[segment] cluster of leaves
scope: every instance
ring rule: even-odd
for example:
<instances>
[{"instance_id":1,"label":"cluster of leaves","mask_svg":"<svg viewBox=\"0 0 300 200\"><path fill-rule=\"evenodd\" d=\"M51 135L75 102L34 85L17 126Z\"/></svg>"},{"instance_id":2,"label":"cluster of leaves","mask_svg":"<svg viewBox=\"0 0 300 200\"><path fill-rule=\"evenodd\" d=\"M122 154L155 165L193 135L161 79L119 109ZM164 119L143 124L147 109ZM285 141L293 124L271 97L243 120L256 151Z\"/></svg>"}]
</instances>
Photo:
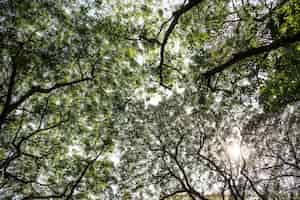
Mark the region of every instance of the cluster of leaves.
<instances>
[{"instance_id":1,"label":"cluster of leaves","mask_svg":"<svg viewBox=\"0 0 300 200\"><path fill-rule=\"evenodd\" d=\"M113 149L113 126L114 116L123 109L131 90L138 86L143 75L143 68L137 69L138 63L130 56L131 45L118 38L122 35L126 36L127 25L114 21L107 10L110 5L92 1L9 1L1 1L0 44L1 48L0 71L1 76L0 115L0 139L1 199L67 199L105 198L106 193L102 191L114 180L111 175L112 162L107 156Z\"/></svg>"},{"instance_id":2,"label":"cluster of leaves","mask_svg":"<svg viewBox=\"0 0 300 200\"><path fill-rule=\"evenodd\" d=\"M300 76L299 65L299 50L297 49L299 45L295 45L291 48L282 50L279 54L281 55L274 56L275 60L272 64L272 72L269 79L265 82L264 86L260 89L261 93L261 100L264 104L265 111L277 111L284 108L287 104L299 101L299 96L300 84L299 80Z\"/></svg>"},{"instance_id":3,"label":"cluster of leaves","mask_svg":"<svg viewBox=\"0 0 300 200\"><path fill-rule=\"evenodd\" d=\"M299 62L300 14L300 5L298 0L253 1L247 0L187 0L167 6L164 1L150 0L141 2L84 0L58 1L2 0L0 4L0 137L0 198L7 199L125 199L166 198L183 193L194 199L207 199L206 193L217 188L224 195L228 190L235 200L253 196L262 199L279 198L274 191L281 191L285 195L299 188L299 141L292 140L299 137L296 131L299 127L298 113L284 111L286 104L293 104L299 100L300 80ZM232 137L247 145L249 149L258 149L245 160L235 163L229 160L224 144ZM117 149L120 153L119 173L113 173L114 164L109 156ZM153 97L160 97L160 105L154 106L149 103ZM240 128L240 134L232 134L232 127L236 123ZM271 115L266 113L279 111L284 114ZM277 149L284 149L284 155Z\"/></svg>"},{"instance_id":4,"label":"cluster of leaves","mask_svg":"<svg viewBox=\"0 0 300 200\"><path fill-rule=\"evenodd\" d=\"M145 108L143 104L137 102L128 107L128 111L121 124L120 133L124 132L122 136L121 150L122 154L119 166L119 172L122 180L120 187L123 195L130 194L130 199L167 199L172 197L177 198L183 194L183 198L194 199L210 199L210 194L217 194L221 197L230 194L233 199L245 199L249 198L270 199L285 198L299 190L299 136L298 132L299 126L299 117L298 106L288 108L281 114L259 114L248 109L242 109L242 114L238 114L234 111L228 111L221 113L192 109L188 104L190 96L183 95L175 95L164 101L158 106ZM237 144L240 146L241 155L235 156L230 154L232 146Z\"/></svg>"},{"instance_id":5,"label":"cluster of leaves","mask_svg":"<svg viewBox=\"0 0 300 200\"><path fill-rule=\"evenodd\" d=\"M207 199L205 195L219 186L218 194L229 190L234 199L256 198L263 199L281 199L294 194L299 188L299 147L295 138L299 137L296 130L299 125L298 114L294 112L289 113L287 118L286 104L296 104L299 99L299 29L299 1L210 1L192 0L185 1L173 11L172 15L159 28L159 34L152 43L158 43L159 56L153 58L158 62L156 76L161 87L167 88L184 88L183 97L178 97L175 89L170 99L166 98L156 107L143 106L143 102L136 102L127 108L126 119L119 130L122 139L120 173L124 181L123 186L127 198L139 199L172 198L183 193L191 199ZM251 153L237 165L232 166L224 154L225 150L219 147L232 136L232 124L238 125L243 143ZM185 111L186 106L197 113L190 113ZM208 138L201 147L202 137ZM178 43L181 49L173 49ZM256 125L250 121L257 120ZM272 111L276 114L266 114ZM263 113L258 116L253 113Z\"/></svg>"}]
</instances>

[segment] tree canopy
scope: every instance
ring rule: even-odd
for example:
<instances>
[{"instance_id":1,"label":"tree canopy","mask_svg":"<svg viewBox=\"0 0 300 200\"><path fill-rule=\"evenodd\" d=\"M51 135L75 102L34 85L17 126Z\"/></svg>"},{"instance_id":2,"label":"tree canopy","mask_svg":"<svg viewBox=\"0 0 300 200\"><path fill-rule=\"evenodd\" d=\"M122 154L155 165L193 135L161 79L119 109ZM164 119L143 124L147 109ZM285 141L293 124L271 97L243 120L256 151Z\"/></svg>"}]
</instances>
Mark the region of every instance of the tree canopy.
<instances>
[{"instance_id":1,"label":"tree canopy","mask_svg":"<svg viewBox=\"0 0 300 200\"><path fill-rule=\"evenodd\" d=\"M134 1L82 0L60 1L2 0L0 6L0 199L129 199L178 199L207 200L217 196L236 200L253 199L295 199L300 197L300 115L299 110L300 88L300 3L296 0L154 0Z\"/></svg>"}]
</instances>

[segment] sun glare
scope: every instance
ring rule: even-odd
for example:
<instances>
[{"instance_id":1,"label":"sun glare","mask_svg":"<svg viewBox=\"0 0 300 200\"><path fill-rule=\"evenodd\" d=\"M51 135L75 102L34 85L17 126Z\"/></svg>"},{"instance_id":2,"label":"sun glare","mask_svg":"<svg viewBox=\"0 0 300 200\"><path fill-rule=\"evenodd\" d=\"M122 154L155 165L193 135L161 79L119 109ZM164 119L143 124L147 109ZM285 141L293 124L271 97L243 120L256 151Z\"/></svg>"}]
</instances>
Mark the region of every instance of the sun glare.
<instances>
[{"instance_id":1,"label":"sun glare","mask_svg":"<svg viewBox=\"0 0 300 200\"><path fill-rule=\"evenodd\" d=\"M240 144L236 141L231 142L229 145L228 143L227 149L227 153L229 157L229 158L231 161L235 161L235 162L240 160L241 158L241 149Z\"/></svg>"}]
</instances>

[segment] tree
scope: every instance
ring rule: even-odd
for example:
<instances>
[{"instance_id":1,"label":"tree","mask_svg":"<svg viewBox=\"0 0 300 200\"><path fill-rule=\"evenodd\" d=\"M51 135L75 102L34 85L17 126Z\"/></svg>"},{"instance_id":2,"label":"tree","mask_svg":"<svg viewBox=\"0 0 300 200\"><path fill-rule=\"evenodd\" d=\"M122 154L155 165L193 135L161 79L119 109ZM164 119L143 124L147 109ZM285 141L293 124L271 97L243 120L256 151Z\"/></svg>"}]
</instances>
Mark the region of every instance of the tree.
<instances>
[{"instance_id":1,"label":"tree","mask_svg":"<svg viewBox=\"0 0 300 200\"><path fill-rule=\"evenodd\" d=\"M102 4L98 1L9 1L1 1L1 23L0 27L1 65L0 69L1 79L0 86L1 90L0 99L0 141L1 199L85 199L94 197L103 198L107 195L104 191L114 180L111 175L113 164L107 156L113 149L113 122L114 116L118 111L123 109L128 93L138 85L143 70L135 68L139 66L130 53L133 49L130 44L121 39L121 34L125 37L128 33L124 24L114 21L111 15L106 10L111 4Z\"/></svg>"},{"instance_id":2,"label":"tree","mask_svg":"<svg viewBox=\"0 0 300 200\"><path fill-rule=\"evenodd\" d=\"M296 198L299 187L299 144L299 132L298 134L299 118L298 105L295 106L291 106L285 109L283 113L279 114L258 114L251 119L245 127L245 140L249 143L255 144L257 160L256 162L261 164L260 171L253 168L248 171L256 171L264 177L257 181L258 176L252 175L251 179L255 184L257 188L264 188L264 199L272 198L270 199L287 198L289 195L291 199ZM269 170L269 174L265 172Z\"/></svg>"},{"instance_id":3,"label":"tree","mask_svg":"<svg viewBox=\"0 0 300 200\"><path fill-rule=\"evenodd\" d=\"M171 100L163 99L157 107L146 107L141 103L135 103L127 108L128 121L123 122L119 131L124 137L123 152L121 161L121 173L125 182L123 186L125 191L132 191L134 199L158 198L159 191L162 199L184 193L192 199L206 199L205 192L212 191L211 187L204 187L199 180L207 173L211 172L209 177L204 180L213 186L221 185L220 193L229 191L235 200L255 197L260 199L279 198L286 198L290 191L297 190L299 180L297 166L299 148L293 140L299 136L295 133L280 132L279 128L298 126L297 113L292 113L294 119L291 126L288 118L279 123L279 118L286 114L286 104L294 105L298 100L298 85L299 21L299 3L295 1L200 1L185 1L174 9L169 19L163 23L155 34L143 35L140 39L158 45L158 52L153 59L157 82L162 87L173 92ZM230 138L226 131L232 124L232 119L239 125L242 141L253 151L250 158L240 158L239 163L234 166L227 159L223 148L223 154L218 154L220 142ZM202 148L198 143L206 134L213 138L202 145L208 147L201 153ZM253 120L262 120L260 127L246 126L247 122ZM200 115L188 114L183 111L186 105ZM184 88L183 97L177 97L176 88ZM212 131L207 125L221 123L221 128L215 125ZM256 139L246 135L249 128ZM287 174L282 172L288 168L294 172ZM145 23L146 30L154 29ZM270 122L271 131L266 130ZM204 131L199 131L199 119L200 125ZM271 166L263 166L267 161ZM278 152L291 152L284 155ZM179 42L180 50L175 48ZM284 162L294 165L288 167Z\"/></svg>"},{"instance_id":4,"label":"tree","mask_svg":"<svg viewBox=\"0 0 300 200\"><path fill-rule=\"evenodd\" d=\"M295 108L299 97L299 62L300 6L297 0L254 1L246 0L186 0L166 5L165 1L147 0L142 2L93 0L55 1L19 1L3 0L1 4L0 17L1 74L0 87L0 139L1 199L97 199L164 198L171 194L184 193L193 199L207 199L207 191L218 191L225 196L228 191L235 200L253 196L263 199L279 197L274 191L283 191L293 183L298 190L298 146L293 131L277 131L281 128L298 127L298 112L288 112L290 117L278 122L286 113L286 103ZM245 157L239 154L235 159L229 158L230 151L225 148L230 144L258 150ZM117 169L110 156L120 150L121 162ZM266 160L272 165L265 170L263 165ZM291 178L281 173L286 169ZM287 154L282 154L278 148L284 149ZM261 137L261 130L269 135ZM211 184L203 187L206 182Z\"/></svg>"},{"instance_id":5,"label":"tree","mask_svg":"<svg viewBox=\"0 0 300 200\"><path fill-rule=\"evenodd\" d=\"M188 196L192 199L209 199L209 195L216 194L224 197L230 194L231 198L235 200L253 198L264 199L279 199L297 195L299 188L299 152L298 137L299 115L297 106L286 109L283 113L269 114L263 113L259 114L248 109L244 109L240 112L234 111L215 112L191 109L186 102L189 102L189 96L179 95L174 95L157 106L145 108L142 102L134 102L127 112L127 120L122 121L119 131L122 135L120 174L123 181L120 187L126 192L133 194L132 199L166 199L180 195Z\"/></svg>"}]
</instances>

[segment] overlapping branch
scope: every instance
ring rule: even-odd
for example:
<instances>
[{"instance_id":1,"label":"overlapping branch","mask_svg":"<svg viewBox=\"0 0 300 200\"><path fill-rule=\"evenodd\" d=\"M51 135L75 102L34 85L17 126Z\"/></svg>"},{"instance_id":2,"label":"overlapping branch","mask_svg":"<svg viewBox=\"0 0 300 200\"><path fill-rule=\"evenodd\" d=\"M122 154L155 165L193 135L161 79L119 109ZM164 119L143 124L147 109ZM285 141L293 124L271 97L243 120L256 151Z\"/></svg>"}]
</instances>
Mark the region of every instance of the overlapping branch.
<instances>
[{"instance_id":1,"label":"overlapping branch","mask_svg":"<svg viewBox=\"0 0 300 200\"><path fill-rule=\"evenodd\" d=\"M163 39L161 43L160 52L160 59L158 67L159 73L160 85L167 88L169 87L164 84L163 68L164 66L164 58L165 50L168 40L170 36L174 30L181 16L182 16L203 1L204 0L189 0L187 4L183 5L181 8L174 12L171 18L169 19L171 20L170 24L167 29L164 35Z\"/></svg>"},{"instance_id":2,"label":"overlapping branch","mask_svg":"<svg viewBox=\"0 0 300 200\"><path fill-rule=\"evenodd\" d=\"M86 166L83 169L78 176L75 181L69 183L65 188L62 193L51 195L44 196L40 196L30 195L23 198L22 200L41 199L59 199L64 198L62 199L68 200L72 199L75 189L78 187L81 181L87 172L103 153L105 148L104 149L104 145L100 152L95 156L95 158L87 162Z\"/></svg>"},{"instance_id":3,"label":"overlapping branch","mask_svg":"<svg viewBox=\"0 0 300 200\"><path fill-rule=\"evenodd\" d=\"M43 88L40 86L33 86L23 95L16 101L13 103L12 104L9 100L5 105L4 108L0 115L0 129L5 122L7 117L10 113L16 109L24 102L29 98L35 94L40 93L48 94L49 93L55 90L66 87L71 86L78 84L82 82L88 81L93 79L93 77L85 77L80 79L79 79L68 82L63 82L54 84L52 87L47 88ZM11 76L15 76L13 71ZM95 68L93 68L92 73L94 69Z\"/></svg>"},{"instance_id":4,"label":"overlapping branch","mask_svg":"<svg viewBox=\"0 0 300 200\"><path fill-rule=\"evenodd\" d=\"M232 66L232 65L237 63L247 58L257 55L270 52L270 51L275 50L279 48L288 46L296 42L300 41L300 32L296 34L291 36L284 37L269 44L258 47L253 48L233 54L230 59L225 62L222 64L210 70L209 70L202 74L205 78L209 79L213 76L226 70Z\"/></svg>"}]
</instances>

